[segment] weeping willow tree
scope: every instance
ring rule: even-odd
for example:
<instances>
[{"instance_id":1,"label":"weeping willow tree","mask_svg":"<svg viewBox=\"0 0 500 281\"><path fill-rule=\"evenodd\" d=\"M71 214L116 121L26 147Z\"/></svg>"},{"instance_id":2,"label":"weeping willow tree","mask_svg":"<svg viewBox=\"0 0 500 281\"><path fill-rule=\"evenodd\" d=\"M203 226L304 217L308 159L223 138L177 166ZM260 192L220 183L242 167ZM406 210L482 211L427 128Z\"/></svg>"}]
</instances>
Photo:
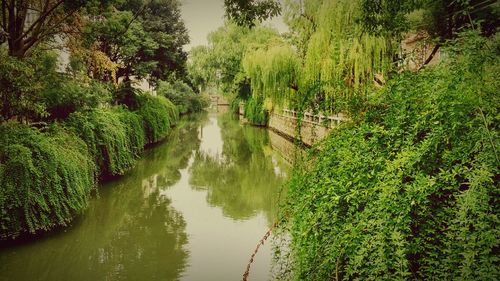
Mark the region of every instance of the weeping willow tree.
<instances>
[{"instance_id":1,"label":"weeping willow tree","mask_svg":"<svg viewBox=\"0 0 500 281\"><path fill-rule=\"evenodd\" d=\"M245 73L249 77L253 96L267 98L280 105L288 101L293 99L293 96L296 92L296 84L299 79L300 72L300 62L295 51L287 44L283 42L279 42L265 48L256 49L249 52L243 57L243 68Z\"/></svg>"},{"instance_id":2,"label":"weeping willow tree","mask_svg":"<svg viewBox=\"0 0 500 281\"><path fill-rule=\"evenodd\" d=\"M289 106L297 108L318 108L322 110L331 112L348 110L353 101L363 100L366 90L374 85L376 75L384 77L390 69L391 65L393 50L390 38L366 33L360 23L361 11L361 1L333 0L304 0L301 5L295 1L287 2L286 19L291 31L290 35L292 46L283 42L249 52L245 56L243 60L244 71L251 81L253 95L263 95L280 104L287 100Z\"/></svg>"},{"instance_id":3,"label":"weeping willow tree","mask_svg":"<svg viewBox=\"0 0 500 281\"><path fill-rule=\"evenodd\" d=\"M310 98L325 104L328 110L335 111L346 110L348 105L353 101L363 98L366 89L374 85L374 78L377 73L382 76L386 75L391 66L392 56L391 40L385 37L369 34L364 31L359 21L361 10L361 0L354 1L338 0L334 1L324 0L306 0L302 7L290 6L288 20L293 23L293 32L299 32L310 36L302 44L298 49L303 51L303 76L298 86L305 92L314 91L308 94ZM310 85L319 85L314 87Z\"/></svg>"}]
</instances>

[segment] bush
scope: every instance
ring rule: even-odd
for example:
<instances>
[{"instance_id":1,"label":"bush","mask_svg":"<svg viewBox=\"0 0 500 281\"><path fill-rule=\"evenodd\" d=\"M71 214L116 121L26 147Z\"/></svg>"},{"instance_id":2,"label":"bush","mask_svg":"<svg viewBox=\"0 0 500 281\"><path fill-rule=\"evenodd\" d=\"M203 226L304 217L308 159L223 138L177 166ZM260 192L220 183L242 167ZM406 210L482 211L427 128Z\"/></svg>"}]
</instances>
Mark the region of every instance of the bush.
<instances>
[{"instance_id":1,"label":"bush","mask_svg":"<svg viewBox=\"0 0 500 281\"><path fill-rule=\"evenodd\" d=\"M116 108L112 109L96 109L86 112L77 112L70 115L66 123L66 125L70 128L84 140L99 169L99 174L103 176L112 175L121 175L135 164L135 161L140 151L142 151L145 141L144 130L139 116L122 108Z\"/></svg>"},{"instance_id":2,"label":"bush","mask_svg":"<svg viewBox=\"0 0 500 281\"><path fill-rule=\"evenodd\" d=\"M43 132L25 125L14 123L5 123L0 126L0 239L11 238L28 231L33 233L39 230L47 230L57 226L65 225L78 213L86 207L92 190L95 186L95 167L84 143L76 136L55 125L47 132Z\"/></svg>"},{"instance_id":3,"label":"bush","mask_svg":"<svg viewBox=\"0 0 500 281\"><path fill-rule=\"evenodd\" d=\"M290 233L292 237L293 268L296 280L376 280L380 279L395 280L411 279L422 280L498 280L499 197L499 119L498 75L500 68L499 58L484 41L472 36L472 46L460 45L455 49L461 54L451 58L448 63L419 73L405 73L393 79L391 83L372 104L363 121L335 130L324 144L323 150L293 175L289 183L288 210L291 220Z\"/></svg>"},{"instance_id":4,"label":"bush","mask_svg":"<svg viewBox=\"0 0 500 281\"><path fill-rule=\"evenodd\" d=\"M244 114L245 118L251 123L255 125L263 126L267 125L268 119L268 112L264 109L263 104L263 98L259 96L260 97L253 97L248 100L245 105L245 109Z\"/></svg>"},{"instance_id":5,"label":"bush","mask_svg":"<svg viewBox=\"0 0 500 281\"><path fill-rule=\"evenodd\" d=\"M0 48L0 121L4 120L8 120L14 117L27 120L40 118L47 115L44 102L39 93L42 87L41 79L37 74L37 66L41 60L36 56L21 60L8 55L4 48Z\"/></svg>"},{"instance_id":6,"label":"bush","mask_svg":"<svg viewBox=\"0 0 500 281\"><path fill-rule=\"evenodd\" d=\"M110 101L111 97L110 92L105 85L97 81L93 81L88 84L73 78L58 74L57 77L52 78L50 82L45 85L41 93L51 119L63 119L68 117L72 112L79 111L95 108Z\"/></svg>"},{"instance_id":7,"label":"bush","mask_svg":"<svg viewBox=\"0 0 500 281\"><path fill-rule=\"evenodd\" d=\"M168 99L178 107L179 113L183 114L187 113L198 112L202 110L209 105L208 101L203 95L197 94L185 83L181 81L176 81L172 84L164 81L160 81L158 86L156 90L157 90L158 95L162 96Z\"/></svg>"},{"instance_id":8,"label":"bush","mask_svg":"<svg viewBox=\"0 0 500 281\"><path fill-rule=\"evenodd\" d=\"M158 142L166 136L170 131L171 126L174 125L178 118L178 112L176 106L166 98L160 96L156 97L148 95L141 96L140 107L137 112L142 118L147 143L150 144Z\"/></svg>"}]
</instances>

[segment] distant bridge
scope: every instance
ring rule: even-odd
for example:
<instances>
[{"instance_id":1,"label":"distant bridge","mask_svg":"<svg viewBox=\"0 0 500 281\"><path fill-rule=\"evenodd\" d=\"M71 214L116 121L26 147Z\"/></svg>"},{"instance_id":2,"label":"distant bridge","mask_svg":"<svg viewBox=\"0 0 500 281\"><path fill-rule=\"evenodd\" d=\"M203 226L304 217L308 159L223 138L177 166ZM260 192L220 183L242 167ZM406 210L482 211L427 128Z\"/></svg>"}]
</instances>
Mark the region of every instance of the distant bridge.
<instances>
[{"instance_id":1,"label":"distant bridge","mask_svg":"<svg viewBox=\"0 0 500 281\"><path fill-rule=\"evenodd\" d=\"M211 94L209 95L211 103L211 104L216 106L223 105L229 105L229 102L227 98L221 95L215 94Z\"/></svg>"}]
</instances>

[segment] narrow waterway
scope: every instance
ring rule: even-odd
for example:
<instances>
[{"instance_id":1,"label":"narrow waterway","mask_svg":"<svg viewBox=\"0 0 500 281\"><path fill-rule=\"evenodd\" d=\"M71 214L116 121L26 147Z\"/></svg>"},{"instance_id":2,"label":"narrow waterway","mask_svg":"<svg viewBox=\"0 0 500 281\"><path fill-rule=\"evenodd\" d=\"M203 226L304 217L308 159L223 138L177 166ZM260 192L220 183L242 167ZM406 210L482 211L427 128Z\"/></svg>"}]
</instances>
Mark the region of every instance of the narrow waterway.
<instances>
[{"instance_id":1,"label":"narrow waterway","mask_svg":"<svg viewBox=\"0 0 500 281\"><path fill-rule=\"evenodd\" d=\"M287 175L288 166L272 147L268 130L241 125L231 114L212 112L189 117L182 121L166 142L144 152L136 167L124 176L104 184L98 190L99 195L92 200L88 209L69 227L36 240L0 248L0 280L73 280L240 280L250 256L258 242L275 220L281 186ZM250 280L268 280L270 276L272 257L270 246L267 242L259 252L251 270Z\"/></svg>"}]
</instances>

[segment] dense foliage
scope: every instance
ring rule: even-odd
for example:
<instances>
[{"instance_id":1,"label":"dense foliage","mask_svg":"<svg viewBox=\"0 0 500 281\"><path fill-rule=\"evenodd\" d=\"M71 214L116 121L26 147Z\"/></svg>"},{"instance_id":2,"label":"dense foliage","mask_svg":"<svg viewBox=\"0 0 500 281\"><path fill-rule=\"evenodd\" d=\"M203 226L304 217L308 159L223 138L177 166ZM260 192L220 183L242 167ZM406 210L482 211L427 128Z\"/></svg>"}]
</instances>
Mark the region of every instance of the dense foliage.
<instances>
[{"instance_id":1,"label":"dense foliage","mask_svg":"<svg viewBox=\"0 0 500 281\"><path fill-rule=\"evenodd\" d=\"M194 85L203 89L215 90L225 95L233 95L237 94L241 87L245 77L244 76L242 60L246 52L263 47L274 41L282 41L277 31L268 27L258 26L252 29L239 26L231 22L226 22L225 25L212 32L208 36L209 47L197 47L192 50L190 60L188 67L192 76Z\"/></svg>"},{"instance_id":2,"label":"dense foliage","mask_svg":"<svg viewBox=\"0 0 500 281\"><path fill-rule=\"evenodd\" d=\"M181 47L189 42L189 38L180 14L180 4L178 0L158 0L152 1L132 0L116 1L111 7L104 7L92 13L101 20L87 22L83 29L83 33L75 40L85 49L91 49L104 55L106 59L115 64L116 68L114 79L146 78L153 84L160 80L186 79L186 66L187 54Z\"/></svg>"},{"instance_id":3,"label":"dense foliage","mask_svg":"<svg viewBox=\"0 0 500 281\"><path fill-rule=\"evenodd\" d=\"M179 112L181 114L196 112L200 111L204 108L208 106L208 99L204 96L200 94L195 93L192 88L185 83L181 81L175 81L174 83L170 83L162 81L160 81L157 88L157 94L166 98L176 105Z\"/></svg>"},{"instance_id":4,"label":"dense foliage","mask_svg":"<svg viewBox=\"0 0 500 281\"><path fill-rule=\"evenodd\" d=\"M141 122L137 115L120 110L96 109L88 112L79 112L71 114L66 123L77 134L84 140L88 147L89 153L93 158L99 169L100 174L107 175L118 175L122 174L128 169L133 166L137 155L142 149L144 145L144 133Z\"/></svg>"},{"instance_id":5,"label":"dense foliage","mask_svg":"<svg viewBox=\"0 0 500 281\"><path fill-rule=\"evenodd\" d=\"M74 215L85 208L97 178L123 174L134 165L145 145L157 142L167 135L178 117L177 109L172 103L162 97L142 96L139 109L135 112L120 107L73 112L63 123L65 129L60 125L54 124L42 131L31 127L13 122L7 122L0 125L0 181L2 188L0 192L0 239L17 236L22 233L51 229L56 226L65 225L71 221Z\"/></svg>"},{"instance_id":6,"label":"dense foliage","mask_svg":"<svg viewBox=\"0 0 500 281\"><path fill-rule=\"evenodd\" d=\"M96 183L96 179L123 174L132 167L146 145L158 142L168 135L178 118L178 110L192 112L202 110L207 104L185 84L176 80L190 81L186 71L186 53L182 48L189 40L180 12L179 0L140 1L135 0L77 1L27 1L3 1L0 10L0 129L0 240L14 238L20 234L37 232L68 224L76 214L84 209ZM157 97L138 89L135 82L147 80L154 86L161 79L183 86L171 89L167 96L175 100L176 104L161 96Z\"/></svg>"},{"instance_id":7,"label":"dense foliage","mask_svg":"<svg viewBox=\"0 0 500 281\"><path fill-rule=\"evenodd\" d=\"M363 119L334 130L322 147L321 151L295 172L290 182L287 215L291 221L290 227L292 259L291 267L294 280L380 280L497 280L500 275L498 270L499 178L499 87L498 74L500 70L498 39L488 41L472 32L462 34L449 48L450 59L445 63L418 73L402 73L380 92L370 97L371 101Z\"/></svg>"},{"instance_id":8,"label":"dense foliage","mask_svg":"<svg viewBox=\"0 0 500 281\"><path fill-rule=\"evenodd\" d=\"M163 97L156 97L144 96L141 102L142 103L137 113L142 117L146 141L149 144L158 142L166 136L170 132L171 126L174 125L178 118L178 111L175 105L167 99Z\"/></svg>"},{"instance_id":9,"label":"dense foliage","mask_svg":"<svg viewBox=\"0 0 500 281\"><path fill-rule=\"evenodd\" d=\"M33 57L29 59L21 61L14 57L8 55L4 50L0 48L0 59L2 62L0 69L0 120L6 120L18 115L19 119L38 118L47 114L45 108L43 101L38 93L42 88L41 81L36 75L37 66L39 61L37 57Z\"/></svg>"},{"instance_id":10,"label":"dense foliage","mask_svg":"<svg viewBox=\"0 0 500 281\"><path fill-rule=\"evenodd\" d=\"M226 13L226 17L232 20L241 26L246 26L253 27L256 23L273 17L279 15L281 11L281 7L279 1L273 0L262 0L258 1L252 0L224 0L224 2Z\"/></svg>"},{"instance_id":11,"label":"dense foliage","mask_svg":"<svg viewBox=\"0 0 500 281\"><path fill-rule=\"evenodd\" d=\"M85 143L73 134L66 131L59 126L53 126L43 131L13 122L0 124L0 240L10 237L14 237L27 231L32 232L43 230L47 230L59 225L65 225L70 222L74 215L85 208L92 190L95 186L95 165L88 153Z\"/></svg>"},{"instance_id":12,"label":"dense foliage","mask_svg":"<svg viewBox=\"0 0 500 281\"><path fill-rule=\"evenodd\" d=\"M251 124L256 125L263 126L267 125L269 112L264 107L263 97L256 97L254 98L250 98L245 104L244 112L244 116Z\"/></svg>"},{"instance_id":13,"label":"dense foliage","mask_svg":"<svg viewBox=\"0 0 500 281\"><path fill-rule=\"evenodd\" d=\"M151 144L159 141L167 135L170 131L171 126L176 122L178 115L176 108L172 103L161 97L154 97L145 95L140 97L140 105L137 111L131 112L123 108L101 109L96 109L86 112L78 112L71 114L65 124L72 129L87 143L90 154L94 157L102 175L121 175L135 164L135 161L146 144Z\"/></svg>"}]
</instances>

